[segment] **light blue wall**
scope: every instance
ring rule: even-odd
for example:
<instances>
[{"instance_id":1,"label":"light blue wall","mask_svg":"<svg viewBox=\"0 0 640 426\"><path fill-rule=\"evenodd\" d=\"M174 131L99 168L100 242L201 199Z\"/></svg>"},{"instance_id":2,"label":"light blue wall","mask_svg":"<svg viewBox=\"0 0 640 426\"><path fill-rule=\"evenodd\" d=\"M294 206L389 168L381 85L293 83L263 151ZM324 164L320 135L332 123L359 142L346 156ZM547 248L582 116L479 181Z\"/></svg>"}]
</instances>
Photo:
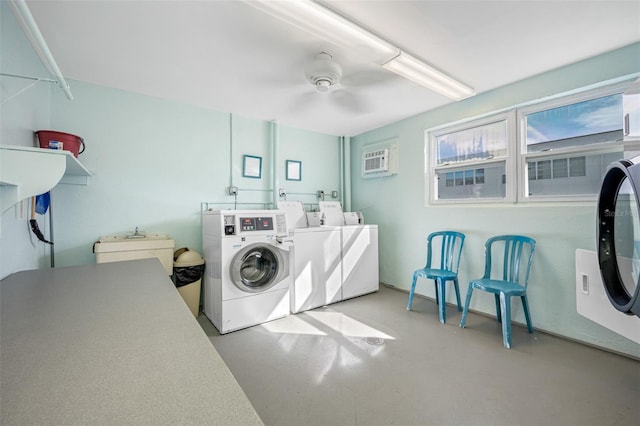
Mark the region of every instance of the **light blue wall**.
<instances>
[{"instance_id":1,"label":"light blue wall","mask_svg":"<svg viewBox=\"0 0 640 426\"><path fill-rule=\"evenodd\" d=\"M236 116L230 117L232 131L228 139L229 151L226 156L227 162L232 158L232 175L225 180L225 189L232 185L239 187L238 203L251 202L270 203L273 195L270 190L272 161L270 157L270 143L271 128L270 123ZM261 179L243 178L243 155L262 157ZM211 196L203 201L218 201L221 197L211 194ZM220 196L229 193L225 190L220 192ZM231 208L231 206L218 205L222 208ZM262 207L258 205L252 208Z\"/></svg>"},{"instance_id":2,"label":"light blue wall","mask_svg":"<svg viewBox=\"0 0 640 426\"><path fill-rule=\"evenodd\" d=\"M290 194L288 198L314 203L316 190L340 190L340 144L336 137L276 125L277 158L271 158L272 123L261 121L79 82L71 81L75 101L68 101L57 87L41 83L2 106L0 125L2 144L33 145L32 130L51 128L84 136L88 148L79 158L93 174L86 186L58 185L53 191L56 266L94 263L91 245L101 235L131 231L137 226L148 232L170 233L178 245L201 249L199 203L207 201L232 208L235 199L226 193L230 183L240 187L238 203L268 203L274 199L272 191L282 187ZM463 297L466 282L482 273L482 245L487 237L500 233L525 233L537 239L539 245L532 273L530 300L535 327L639 357L639 346L579 316L575 311L574 252L576 248L594 249L594 204L568 205L449 206L425 207L424 156L424 129L640 71L640 44L635 45L526 80L351 138L351 210L362 210L367 222L380 225L380 280L407 290L412 271L424 263L424 237L435 229L454 228L468 234L461 271ZM47 248L32 238L25 217L17 219L14 207L2 215L0 278L16 271L48 266ZM4 72L41 76L47 75L5 3L1 2L0 66ZM376 179L359 178L361 146L398 137L400 172L395 176ZM242 178L242 154L263 156L263 178L258 180ZM302 182L285 181L284 160L302 160ZM478 294L471 308L492 313L494 300ZM22 83L1 78L2 99L20 88ZM419 291L434 297L431 283L421 282ZM516 321L524 321L517 303L514 307Z\"/></svg>"},{"instance_id":3,"label":"light blue wall","mask_svg":"<svg viewBox=\"0 0 640 426\"><path fill-rule=\"evenodd\" d=\"M516 205L430 206L425 203L425 129L568 91L640 71L640 43L622 49L513 84L352 138L352 196L353 210L364 210L366 221L379 224L380 252L380 281L408 290L414 270L424 265L426 235L434 230L449 229L459 230L467 235L460 274L461 292L464 299L468 281L483 274L483 243L489 236L507 233L518 233L533 236L538 242L529 289L530 305L534 327L640 357L640 346L604 328L577 314L575 296L575 250L579 248L594 250L595 246L595 202L578 204ZM390 138L399 138L399 173L395 176L376 179L363 179L358 176L361 147ZM495 307L492 295L478 293L473 297L471 309L493 314ZM417 291L435 298L433 283L420 280ZM519 302L514 302L514 321L525 323ZM455 295L447 293L447 301L455 304ZM454 324L460 317L454 315L448 320Z\"/></svg>"},{"instance_id":4,"label":"light blue wall","mask_svg":"<svg viewBox=\"0 0 640 426\"><path fill-rule=\"evenodd\" d=\"M2 107L1 131L3 144L33 146L33 131L37 129L54 129L83 136L87 150L78 158L93 174L86 185L59 184L52 191L56 267L95 263L92 245L100 236L133 231L136 226L149 233L166 233L176 240L176 247L186 246L201 251L200 211L202 202L211 202L214 207L225 208L256 208L275 201L273 191L281 187L301 195L290 195L287 199L309 202L307 194L315 193L317 189L337 189L339 185L339 141L338 137L279 126L274 134L272 123L178 103L71 80L70 84L75 98L70 102L55 85L40 83ZM10 208L2 218L0 279L16 271L49 266L48 248L33 238L28 228L28 217L15 218L15 208ZM3 72L44 77L48 76L6 3L2 2L2 34L0 56ZM263 157L262 179L253 179L242 177L242 158L244 154ZM303 161L303 180L299 182L285 181L285 158ZM14 82L2 77L2 99L31 82L22 80ZM226 194L231 183L240 188L237 200ZM272 156L273 134L277 136L276 158ZM40 218L42 230L49 236L47 221Z\"/></svg>"},{"instance_id":5,"label":"light blue wall","mask_svg":"<svg viewBox=\"0 0 640 426\"><path fill-rule=\"evenodd\" d=\"M85 139L86 149L79 159L93 174L86 186L58 185L53 191L56 266L94 263L92 244L102 235L132 232L136 226L149 233L166 233L176 240L176 248L185 246L201 251L200 202L207 202L217 208L255 208L273 201L271 169L275 161L277 174L282 176L281 187L288 189L290 183L284 181L284 159L303 159L324 158L327 164L320 176L306 175L299 184L301 192L314 190L319 185L330 187L337 186L339 176L338 161L338 138L305 131L280 127L278 156L274 159L271 154L272 134L270 123L84 83L71 81L75 100L68 103L62 93L53 93L51 121L54 128L80 135ZM242 160L244 154L262 157L262 177L258 179L243 177ZM226 192L231 184L240 188L237 200Z\"/></svg>"},{"instance_id":6,"label":"light blue wall","mask_svg":"<svg viewBox=\"0 0 640 426\"><path fill-rule=\"evenodd\" d=\"M50 125L50 93L57 88L49 83L35 83L30 80L8 77L0 77L0 145L34 146L33 131L39 129L47 129ZM26 200L15 207L11 207L2 214L0 226L0 279L16 271L39 268L49 265L48 246L38 241L30 230L28 222L30 215L30 200ZM7 3L2 1L0 5L0 72L4 73L35 77L47 77L48 75L21 29ZM46 232L48 227L48 218L38 215L39 227Z\"/></svg>"},{"instance_id":7,"label":"light blue wall","mask_svg":"<svg viewBox=\"0 0 640 426\"><path fill-rule=\"evenodd\" d=\"M333 200L330 196L331 191L338 191L340 186L339 169L340 148L338 138L320 134L313 134L299 129L287 128L281 128L279 133L283 143L283 158L279 165L281 169L279 175L281 176L280 183L282 188L287 189L287 200L299 200L303 202L308 210L317 208L317 190L325 190L326 200ZM301 169L302 181L285 180L286 173L285 168L285 160L294 160L302 162ZM343 194L339 194L340 200Z\"/></svg>"},{"instance_id":8,"label":"light blue wall","mask_svg":"<svg viewBox=\"0 0 640 426\"><path fill-rule=\"evenodd\" d=\"M56 253L56 266L95 263L91 245L101 236L131 232L137 227L149 233L166 233L175 239L177 247L187 246L197 250L201 248L199 203L210 198L224 199L223 189L229 182L229 114L222 113L88 84L70 81L75 99L69 103L60 92L53 94L51 127L82 136L87 149L78 158L93 174L86 186L72 185L58 185L52 192ZM263 145L262 140L257 140L257 146Z\"/></svg>"}]
</instances>

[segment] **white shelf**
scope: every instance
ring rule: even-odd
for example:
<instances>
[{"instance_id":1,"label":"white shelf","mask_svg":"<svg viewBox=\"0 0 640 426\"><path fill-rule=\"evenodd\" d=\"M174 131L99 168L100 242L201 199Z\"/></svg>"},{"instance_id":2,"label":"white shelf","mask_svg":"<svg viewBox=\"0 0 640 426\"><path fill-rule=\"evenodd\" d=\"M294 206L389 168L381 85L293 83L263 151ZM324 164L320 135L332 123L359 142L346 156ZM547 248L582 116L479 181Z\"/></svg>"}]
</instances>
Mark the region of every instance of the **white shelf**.
<instances>
[{"instance_id":1,"label":"white shelf","mask_svg":"<svg viewBox=\"0 0 640 426\"><path fill-rule=\"evenodd\" d=\"M5 145L0 145L0 209L2 213L21 200L47 192L59 183L66 183L86 185L88 178L91 174L69 151Z\"/></svg>"}]
</instances>

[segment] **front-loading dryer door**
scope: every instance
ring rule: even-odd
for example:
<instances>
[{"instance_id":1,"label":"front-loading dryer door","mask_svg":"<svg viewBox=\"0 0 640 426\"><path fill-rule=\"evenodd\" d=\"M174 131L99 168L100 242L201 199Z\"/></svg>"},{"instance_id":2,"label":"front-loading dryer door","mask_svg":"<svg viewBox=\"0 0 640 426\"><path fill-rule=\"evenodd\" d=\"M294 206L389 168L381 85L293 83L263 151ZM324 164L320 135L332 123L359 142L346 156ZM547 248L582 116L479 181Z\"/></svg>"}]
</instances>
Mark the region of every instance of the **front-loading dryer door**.
<instances>
[{"instance_id":1,"label":"front-loading dryer door","mask_svg":"<svg viewBox=\"0 0 640 426\"><path fill-rule=\"evenodd\" d=\"M623 160L610 164L603 179L597 205L598 221L598 258L602 277L606 292L612 305L618 310L626 314L640 316L640 156L630 160Z\"/></svg>"},{"instance_id":2,"label":"front-loading dryer door","mask_svg":"<svg viewBox=\"0 0 640 426\"><path fill-rule=\"evenodd\" d=\"M258 293L266 291L288 276L288 261L283 255L281 250L274 246L268 243L253 243L241 249L234 257L230 266L230 274L232 282L241 290L251 293Z\"/></svg>"}]
</instances>

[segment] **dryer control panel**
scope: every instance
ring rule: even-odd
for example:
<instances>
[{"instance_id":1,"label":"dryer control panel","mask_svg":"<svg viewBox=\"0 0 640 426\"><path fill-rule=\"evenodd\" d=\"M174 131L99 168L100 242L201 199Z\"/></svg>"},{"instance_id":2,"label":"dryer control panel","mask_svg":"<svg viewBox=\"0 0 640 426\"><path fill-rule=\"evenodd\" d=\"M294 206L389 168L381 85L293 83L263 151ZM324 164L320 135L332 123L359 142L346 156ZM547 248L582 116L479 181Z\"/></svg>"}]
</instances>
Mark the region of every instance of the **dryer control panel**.
<instances>
[{"instance_id":1,"label":"dryer control panel","mask_svg":"<svg viewBox=\"0 0 640 426\"><path fill-rule=\"evenodd\" d=\"M217 236L263 235L288 236L287 229L286 216L284 212L275 210L242 210L226 210L222 211L207 211L203 213L203 224L205 233Z\"/></svg>"},{"instance_id":2,"label":"dryer control panel","mask_svg":"<svg viewBox=\"0 0 640 426\"><path fill-rule=\"evenodd\" d=\"M273 230L273 217L240 217L240 228L242 232L250 231Z\"/></svg>"}]
</instances>

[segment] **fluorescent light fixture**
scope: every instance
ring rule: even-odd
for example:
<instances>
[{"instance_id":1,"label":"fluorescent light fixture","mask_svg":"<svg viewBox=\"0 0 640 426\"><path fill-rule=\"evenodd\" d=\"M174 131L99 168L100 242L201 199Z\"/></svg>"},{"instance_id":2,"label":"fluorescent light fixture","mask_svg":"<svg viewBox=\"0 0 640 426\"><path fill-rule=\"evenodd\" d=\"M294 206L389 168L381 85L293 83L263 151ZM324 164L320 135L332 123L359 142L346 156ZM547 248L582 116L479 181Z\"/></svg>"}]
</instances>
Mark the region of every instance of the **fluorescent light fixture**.
<instances>
[{"instance_id":1,"label":"fluorescent light fixture","mask_svg":"<svg viewBox=\"0 0 640 426\"><path fill-rule=\"evenodd\" d=\"M416 83L455 100L460 100L474 95L475 91L471 88L459 82L445 74L437 70L405 52L401 52L401 54L383 65L384 68L402 76Z\"/></svg>"},{"instance_id":2,"label":"fluorescent light fixture","mask_svg":"<svg viewBox=\"0 0 640 426\"><path fill-rule=\"evenodd\" d=\"M11 0L10 3L15 15L43 64L47 68L48 72L56 77L56 82L62 89L69 100L74 100L69 86L59 68L27 5L25 0Z\"/></svg>"},{"instance_id":3,"label":"fluorescent light fixture","mask_svg":"<svg viewBox=\"0 0 640 426\"><path fill-rule=\"evenodd\" d=\"M474 95L475 91L471 88L461 83L412 56L404 52L399 48L329 9L311 0L243 0L248 4L301 29L337 45L360 51L384 68L429 89L453 99L458 100Z\"/></svg>"},{"instance_id":4,"label":"fluorescent light fixture","mask_svg":"<svg viewBox=\"0 0 640 426\"><path fill-rule=\"evenodd\" d=\"M245 3L301 29L339 46L358 50L365 55L373 59L375 63L382 65L400 53L399 49L376 35L368 31L318 3L308 0L246 0Z\"/></svg>"}]
</instances>

